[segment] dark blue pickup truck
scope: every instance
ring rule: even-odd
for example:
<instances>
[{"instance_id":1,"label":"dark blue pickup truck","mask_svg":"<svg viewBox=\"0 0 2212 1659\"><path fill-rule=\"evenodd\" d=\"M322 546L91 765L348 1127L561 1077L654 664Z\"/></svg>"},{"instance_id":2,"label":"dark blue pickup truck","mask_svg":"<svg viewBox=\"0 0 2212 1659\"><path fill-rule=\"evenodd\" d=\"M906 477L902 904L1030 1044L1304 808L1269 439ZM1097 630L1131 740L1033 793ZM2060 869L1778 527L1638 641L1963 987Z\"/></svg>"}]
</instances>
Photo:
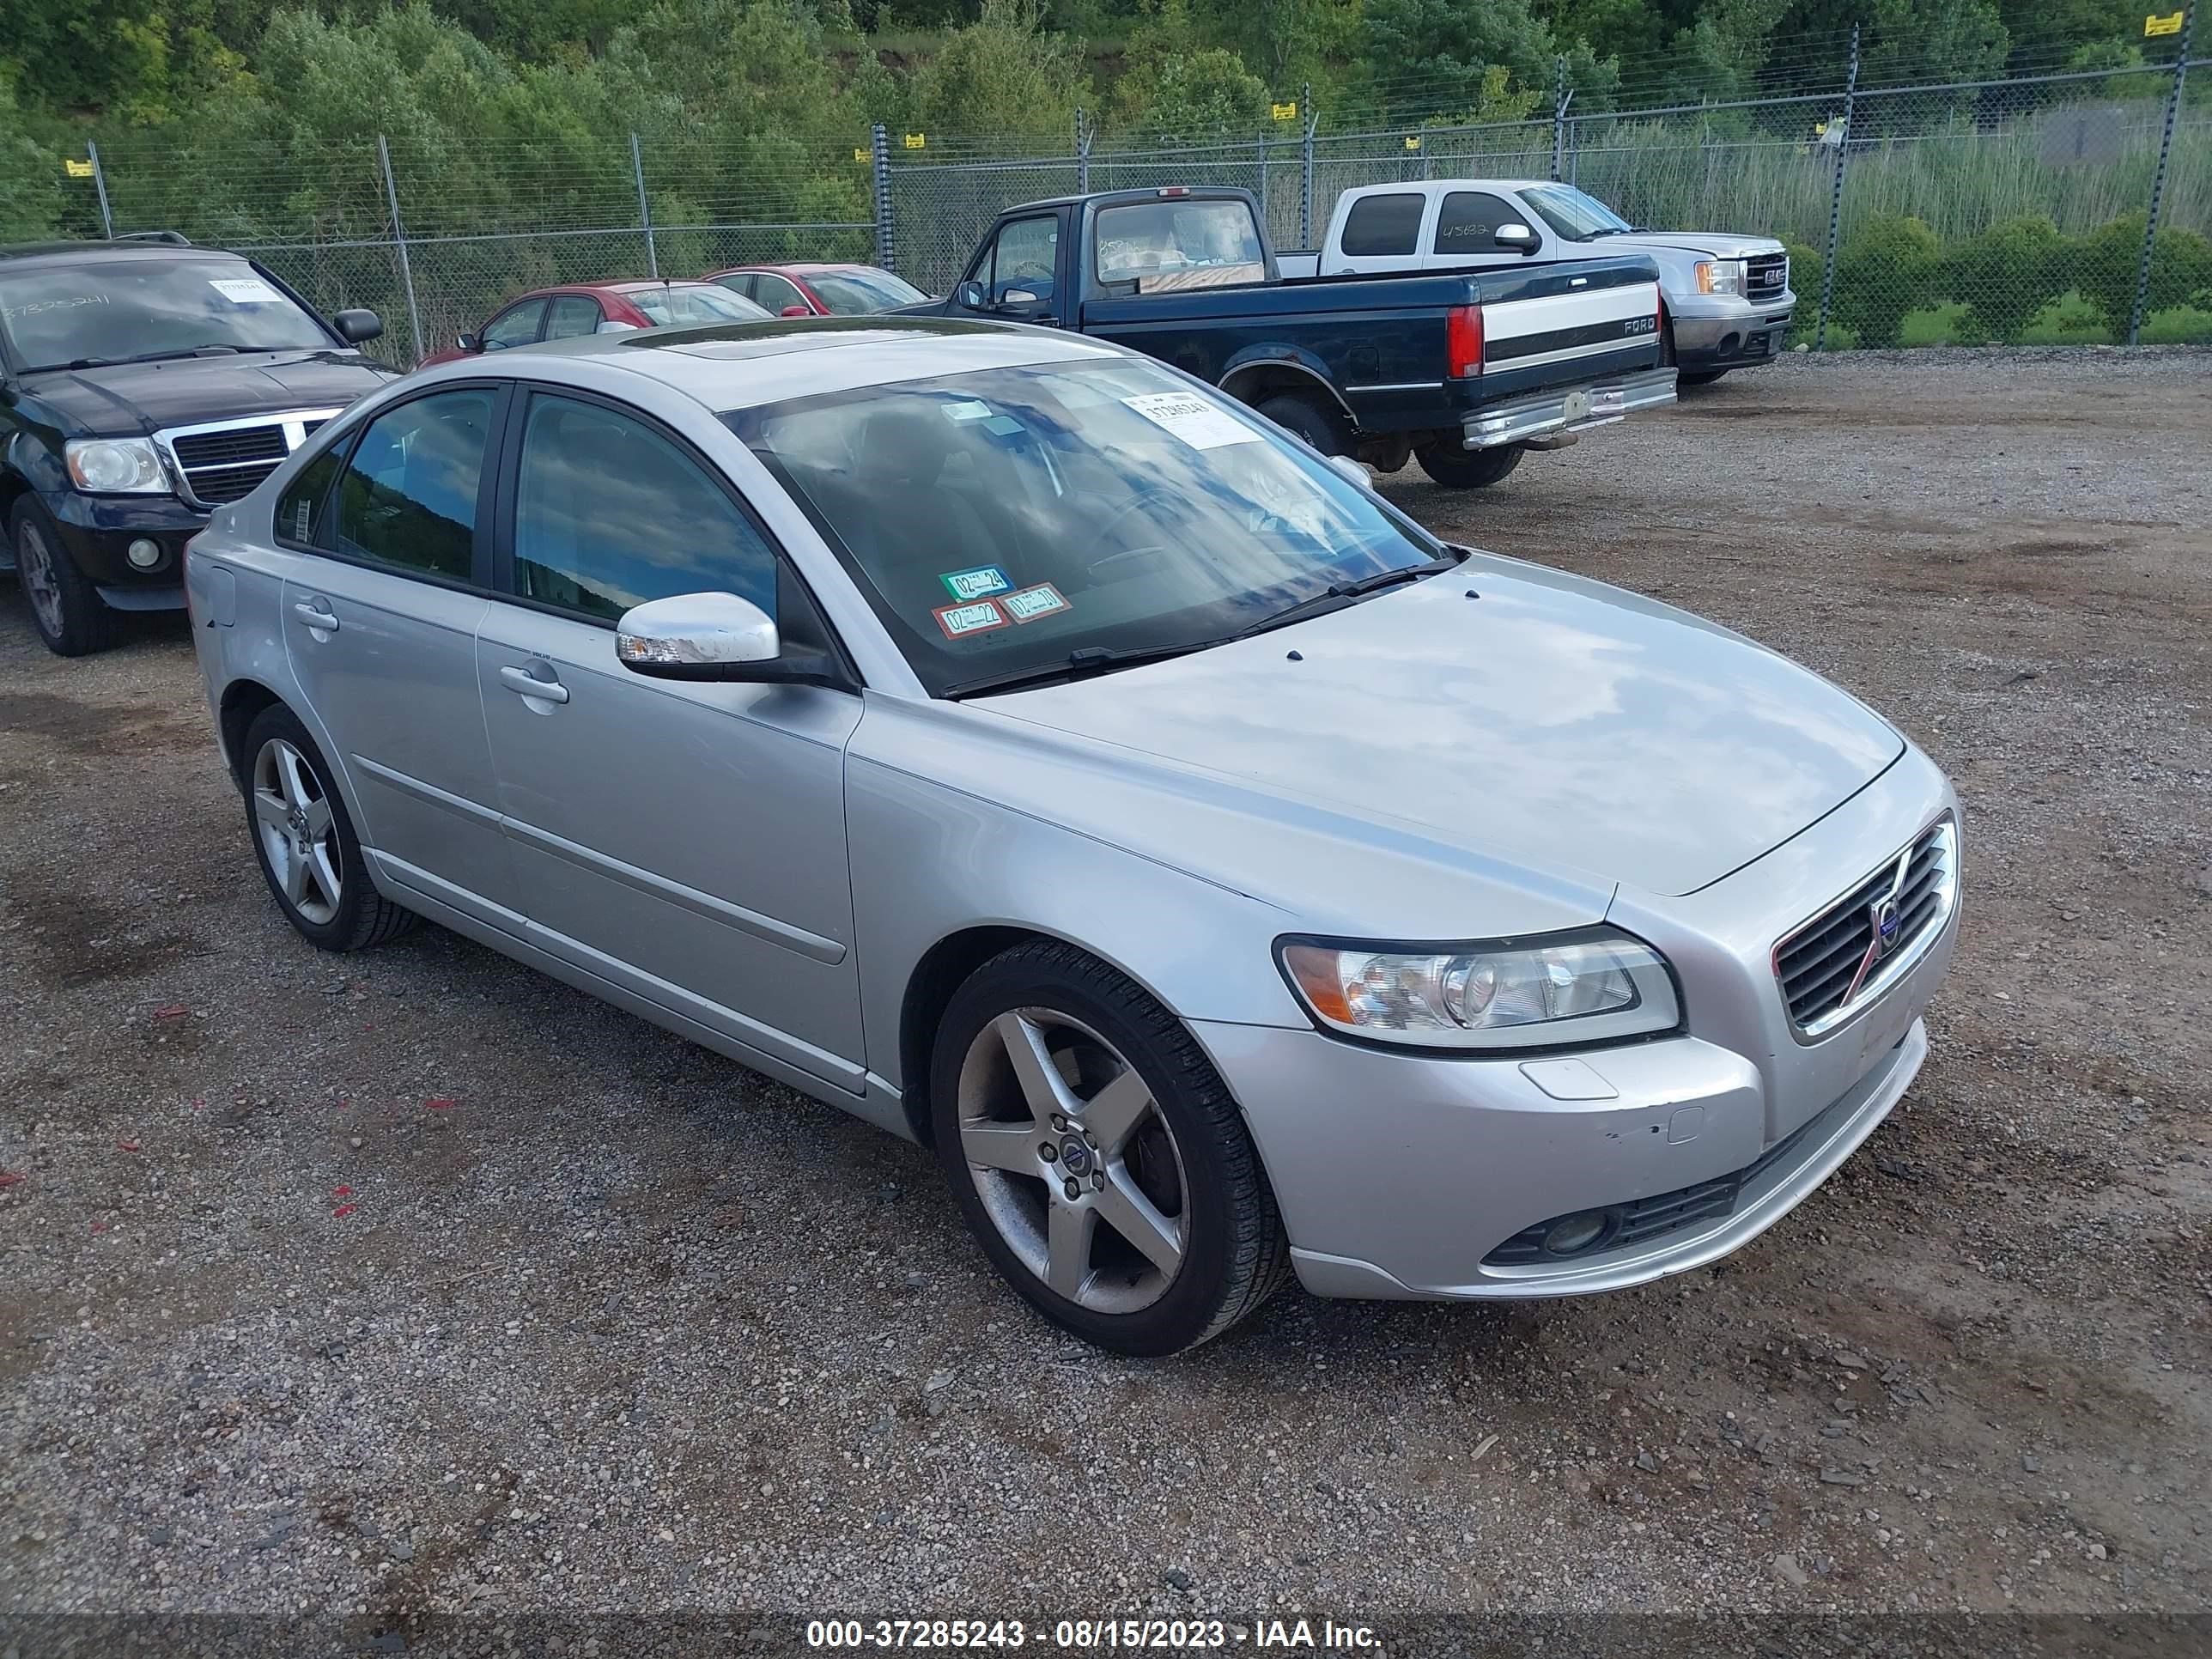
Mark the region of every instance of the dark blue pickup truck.
<instances>
[{"instance_id":1,"label":"dark blue pickup truck","mask_svg":"<svg viewBox=\"0 0 2212 1659\"><path fill-rule=\"evenodd\" d=\"M1282 277L1251 193L1234 188L1171 187L1088 194L1030 204L1002 213L948 298L915 310L1073 328L1152 355L1239 398L1319 448L1395 472L1416 454L1432 479L1468 489L1502 480L1526 449L1571 444L1581 431L1674 399L1675 369L1662 366L1657 270L1647 256L1613 257L1486 270L1375 276ZM1536 246L1531 228L1509 223L1496 229L1501 247Z\"/></svg>"}]
</instances>

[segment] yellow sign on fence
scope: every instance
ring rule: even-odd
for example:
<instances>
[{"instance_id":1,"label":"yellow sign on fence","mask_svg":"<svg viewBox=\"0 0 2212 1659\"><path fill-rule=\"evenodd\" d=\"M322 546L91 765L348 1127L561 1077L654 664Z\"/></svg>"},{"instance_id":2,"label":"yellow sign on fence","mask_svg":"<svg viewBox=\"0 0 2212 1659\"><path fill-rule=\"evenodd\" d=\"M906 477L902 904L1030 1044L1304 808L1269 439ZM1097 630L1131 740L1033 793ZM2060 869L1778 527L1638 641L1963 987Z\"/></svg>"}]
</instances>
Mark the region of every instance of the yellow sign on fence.
<instances>
[{"instance_id":1,"label":"yellow sign on fence","mask_svg":"<svg viewBox=\"0 0 2212 1659\"><path fill-rule=\"evenodd\" d=\"M854 158L856 162L865 163L870 160L870 152L866 149L860 147L855 147L854 150Z\"/></svg>"},{"instance_id":2,"label":"yellow sign on fence","mask_svg":"<svg viewBox=\"0 0 2212 1659\"><path fill-rule=\"evenodd\" d=\"M90 160L81 161L72 158L64 158L64 165L67 176L73 178L91 178L94 176L95 170Z\"/></svg>"},{"instance_id":3,"label":"yellow sign on fence","mask_svg":"<svg viewBox=\"0 0 2212 1659\"><path fill-rule=\"evenodd\" d=\"M2178 10L2167 15L2150 15L2146 16L2143 33L2148 37L2179 34L2183 27L2185 12Z\"/></svg>"},{"instance_id":4,"label":"yellow sign on fence","mask_svg":"<svg viewBox=\"0 0 2212 1659\"><path fill-rule=\"evenodd\" d=\"M1422 150L1424 140L1418 137L1407 137L1403 140L1404 149L1408 152L1417 152Z\"/></svg>"},{"instance_id":5,"label":"yellow sign on fence","mask_svg":"<svg viewBox=\"0 0 2212 1659\"><path fill-rule=\"evenodd\" d=\"M1273 118L1279 121L1295 119L1297 114L1297 103L1294 100L1284 103L1274 103L1271 105L1271 112Z\"/></svg>"},{"instance_id":6,"label":"yellow sign on fence","mask_svg":"<svg viewBox=\"0 0 2212 1659\"><path fill-rule=\"evenodd\" d=\"M904 147L908 149L921 149L926 147L926 135L919 132L905 134L903 137Z\"/></svg>"}]
</instances>

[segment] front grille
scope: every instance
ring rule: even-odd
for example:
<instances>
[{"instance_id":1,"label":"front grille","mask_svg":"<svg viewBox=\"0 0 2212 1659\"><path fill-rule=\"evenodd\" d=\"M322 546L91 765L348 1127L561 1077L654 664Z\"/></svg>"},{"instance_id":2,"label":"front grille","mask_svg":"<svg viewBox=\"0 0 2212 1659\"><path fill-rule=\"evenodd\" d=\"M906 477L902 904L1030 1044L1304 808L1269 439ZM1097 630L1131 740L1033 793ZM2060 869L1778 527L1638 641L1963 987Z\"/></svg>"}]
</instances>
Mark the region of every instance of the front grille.
<instances>
[{"instance_id":1,"label":"front grille","mask_svg":"<svg viewBox=\"0 0 2212 1659\"><path fill-rule=\"evenodd\" d=\"M1484 1258L1485 1266L1524 1266L1562 1261L1638 1245L1731 1214L1743 1192L1820 1121L1817 1117L1772 1146L1745 1168L1685 1188L1608 1207L1607 1230L1591 1244L1568 1255L1555 1255L1544 1249L1544 1236L1561 1218L1553 1218L1525 1229L1500 1243Z\"/></svg>"},{"instance_id":2,"label":"front grille","mask_svg":"<svg viewBox=\"0 0 2212 1659\"><path fill-rule=\"evenodd\" d=\"M1792 1021L1802 1033L1815 1034L1874 988L1879 965L1893 958L1947 918L1955 889L1956 830L1947 818L1930 828L1911 847L1777 945L1774 954L1775 970Z\"/></svg>"},{"instance_id":3,"label":"front grille","mask_svg":"<svg viewBox=\"0 0 2212 1659\"><path fill-rule=\"evenodd\" d=\"M1788 285L1788 257L1785 253L1750 256L1746 261L1746 295L1755 301L1771 298L1784 291Z\"/></svg>"},{"instance_id":4,"label":"front grille","mask_svg":"<svg viewBox=\"0 0 2212 1659\"><path fill-rule=\"evenodd\" d=\"M167 446L180 475L187 499L204 506L222 505L241 500L280 465L294 447L291 430L302 441L325 423L330 416L319 411L307 417L297 413L206 428L184 428L166 435Z\"/></svg>"}]
</instances>

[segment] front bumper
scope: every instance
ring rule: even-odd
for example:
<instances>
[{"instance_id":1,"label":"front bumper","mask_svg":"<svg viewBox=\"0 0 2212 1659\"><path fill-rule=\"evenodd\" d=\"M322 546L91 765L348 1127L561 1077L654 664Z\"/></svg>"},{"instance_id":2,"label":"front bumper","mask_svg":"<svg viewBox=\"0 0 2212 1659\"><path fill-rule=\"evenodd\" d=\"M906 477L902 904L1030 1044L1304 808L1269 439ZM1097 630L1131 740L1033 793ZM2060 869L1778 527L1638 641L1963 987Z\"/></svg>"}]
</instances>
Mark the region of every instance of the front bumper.
<instances>
[{"instance_id":1,"label":"front bumper","mask_svg":"<svg viewBox=\"0 0 2212 1659\"><path fill-rule=\"evenodd\" d=\"M1462 421L1464 447L1480 449L1580 431L1611 423L1639 410L1675 402L1677 369L1666 367L1606 380L1582 386L1551 389L1472 411Z\"/></svg>"},{"instance_id":2,"label":"front bumper","mask_svg":"<svg viewBox=\"0 0 2212 1659\"><path fill-rule=\"evenodd\" d=\"M1778 303L1754 310L1747 307L1729 313L1707 316L1674 314L1670 319L1678 368L1692 373L1756 366L1771 361L1784 351L1792 318L1792 304Z\"/></svg>"},{"instance_id":3,"label":"front bumper","mask_svg":"<svg viewBox=\"0 0 2212 1659\"><path fill-rule=\"evenodd\" d=\"M128 610L182 609L185 604L182 577L185 544L207 526L208 515L192 511L174 496L92 496L71 491L41 495L60 532L64 553L73 560L112 607ZM130 564L126 550L133 540L151 539L161 550L161 562L147 571Z\"/></svg>"}]
</instances>

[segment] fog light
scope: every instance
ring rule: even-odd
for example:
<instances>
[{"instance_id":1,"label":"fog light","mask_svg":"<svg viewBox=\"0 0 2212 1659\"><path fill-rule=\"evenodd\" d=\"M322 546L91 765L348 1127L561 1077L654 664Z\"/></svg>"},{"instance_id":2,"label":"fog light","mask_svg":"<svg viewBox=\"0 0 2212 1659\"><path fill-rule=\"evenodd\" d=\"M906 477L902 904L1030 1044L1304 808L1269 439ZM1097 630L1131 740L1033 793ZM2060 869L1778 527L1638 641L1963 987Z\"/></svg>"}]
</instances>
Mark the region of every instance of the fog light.
<instances>
[{"instance_id":1,"label":"fog light","mask_svg":"<svg viewBox=\"0 0 2212 1659\"><path fill-rule=\"evenodd\" d=\"M1598 1210L1575 1213L1559 1218L1547 1225L1541 1242L1547 1255L1570 1255L1583 1252L1596 1244L1608 1231L1610 1218L1607 1211Z\"/></svg>"},{"instance_id":2,"label":"fog light","mask_svg":"<svg viewBox=\"0 0 2212 1659\"><path fill-rule=\"evenodd\" d=\"M126 558L133 567L142 570L151 570L161 563L163 556L161 547L155 541L142 538L131 541L126 550Z\"/></svg>"}]
</instances>

